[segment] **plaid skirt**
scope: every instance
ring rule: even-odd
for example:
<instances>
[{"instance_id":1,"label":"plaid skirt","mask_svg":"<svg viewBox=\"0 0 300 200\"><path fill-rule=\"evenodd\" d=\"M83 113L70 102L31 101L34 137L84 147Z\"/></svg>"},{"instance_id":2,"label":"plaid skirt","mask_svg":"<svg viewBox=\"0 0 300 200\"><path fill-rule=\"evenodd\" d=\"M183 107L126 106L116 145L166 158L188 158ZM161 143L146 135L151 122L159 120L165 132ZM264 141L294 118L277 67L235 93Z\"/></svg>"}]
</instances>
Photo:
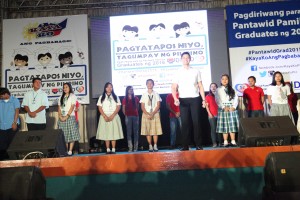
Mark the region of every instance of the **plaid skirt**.
<instances>
[{"instance_id":1,"label":"plaid skirt","mask_svg":"<svg viewBox=\"0 0 300 200\"><path fill-rule=\"evenodd\" d=\"M217 125L216 132L219 133L233 133L238 132L239 123L239 119L238 112L237 110L229 112L226 112L220 109L218 111L217 121Z\"/></svg>"},{"instance_id":2,"label":"plaid skirt","mask_svg":"<svg viewBox=\"0 0 300 200\"><path fill-rule=\"evenodd\" d=\"M119 115L115 115L115 116L112 121L108 122L107 123L102 115L101 115L99 120L97 132L96 137L96 139L101 140L107 141L123 139L124 138L123 133L121 122Z\"/></svg>"},{"instance_id":3,"label":"plaid skirt","mask_svg":"<svg viewBox=\"0 0 300 200\"><path fill-rule=\"evenodd\" d=\"M153 119L148 119L144 113L142 115L141 131L141 135L144 135L149 136L149 135L153 136L158 135L162 135L162 129L161 125L160 114L158 113L155 114Z\"/></svg>"},{"instance_id":4,"label":"plaid skirt","mask_svg":"<svg viewBox=\"0 0 300 200\"><path fill-rule=\"evenodd\" d=\"M62 121L58 120L58 128L60 129L64 132L65 140L67 143L71 142L78 141L80 140L80 136L78 124L74 116L70 116L65 122L60 122Z\"/></svg>"}]
</instances>

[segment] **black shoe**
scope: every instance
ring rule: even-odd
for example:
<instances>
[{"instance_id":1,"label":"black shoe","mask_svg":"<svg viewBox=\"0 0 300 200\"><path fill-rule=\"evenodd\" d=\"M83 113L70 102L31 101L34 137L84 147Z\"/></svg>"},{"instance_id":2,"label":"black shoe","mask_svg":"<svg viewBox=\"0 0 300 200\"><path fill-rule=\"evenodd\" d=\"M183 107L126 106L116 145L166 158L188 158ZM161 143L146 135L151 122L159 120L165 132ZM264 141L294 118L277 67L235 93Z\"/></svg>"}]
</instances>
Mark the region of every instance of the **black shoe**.
<instances>
[{"instance_id":1,"label":"black shoe","mask_svg":"<svg viewBox=\"0 0 300 200\"><path fill-rule=\"evenodd\" d=\"M199 146L196 146L196 150L203 150L203 147Z\"/></svg>"},{"instance_id":2,"label":"black shoe","mask_svg":"<svg viewBox=\"0 0 300 200\"><path fill-rule=\"evenodd\" d=\"M236 143L234 144L231 143L232 148L233 147L237 147L238 145Z\"/></svg>"},{"instance_id":3,"label":"black shoe","mask_svg":"<svg viewBox=\"0 0 300 200\"><path fill-rule=\"evenodd\" d=\"M180 151L188 151L189 149L189 147L187 146L185 146L181 148Z\"/></svg>"}]
</instances>

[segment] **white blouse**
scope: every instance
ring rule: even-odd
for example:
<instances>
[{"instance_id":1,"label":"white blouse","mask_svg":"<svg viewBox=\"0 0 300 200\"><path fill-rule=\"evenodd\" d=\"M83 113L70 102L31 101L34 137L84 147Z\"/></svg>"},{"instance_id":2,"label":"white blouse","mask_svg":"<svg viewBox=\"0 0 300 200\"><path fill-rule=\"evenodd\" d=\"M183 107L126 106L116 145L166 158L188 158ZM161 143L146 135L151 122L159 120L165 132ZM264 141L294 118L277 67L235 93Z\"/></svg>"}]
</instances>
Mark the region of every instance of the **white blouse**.
<instances>
[{"instance_id":1,"label":"white blouse","mask_svg":"<svg viewBox=\"0 0 300 200\"><path fill-rule=\"evenodd\" d=\"M61 110L62 116L66 116L67 115L69 110L71 107L71 106L76 104L77 98L75 94L71 93L70 92L69 97L65 97L66 100L67 98L65 105L61 105L61 100L60 102L61 96L58 100L58 105L60 106ZM75 111L74 113L75 108L74 106L74 109L70 115L71 116L75 116Z\"/></svg>"},{"instance_id":2,"label":"white blouse","mask_svg":"<svg viewBox=\"0 0 300 200\"><path fill-rule=\"evenodd\" d=\"M225 92L225 88L226 87L222 86L218 88L217 89L215 96L216 102L219 108L224 109L222 108L229 107L234 107L236 109L238 105L238 99L237 92L235 92L235 95L233 99L229 100L229 95Z\"/></svg>"},{"instance_id":3,"label":"white blouse","mask_svg":"<svg viewBox=\"0 0 300 200\"><path fill-rule=\"evenodd\" d=\"M199 70L192 68L191 67L187 69L182 67L177 72L174 78L173 83L179 84L178 85L179 97L182 98L191 98L198 97L199 95L199 88L198 84L201 80L202 82L201 75L201 74Z\"/></svg>"},{"instance_id":4,"label":"white blouse","mask_svg":"<svg viewBox=\"0 0 300 200\"><path fill-rule=\"evenodd\" d=\"M101 96L100 96L98 100L97 105L98 106L102 107L102 109L105 114L109 116L110 115L114 113L118 105L122 105L121 104L119 97L117 95L117 101L116 103L112 95L108 96L109 95L105 94L106 96L103 102L101 103L102 94Z\"/></svg>"},{"instance_id":5,"label":"white blouse","mask_svg":"<svg viewBox=\"0 0 300 200\"><path fill-rule=\"evenodd\" d=\"M270 95L271 97L272 103L279 104L287 104L288 102L288 95L290 95L290 89L288 85L282 86L282 84L278 86L276 86L270 85L267 89L267 95Z\"/></svg>"},{"instance_id":6,"label":"white blouse","mask_svg":"<svg viewBox=\"0 0 300 200\"><path fill-rule=\"evenodd\" d=\"M145 108L147 112L151 112L154 111L157 105L157 103L162 101L162 100L159 94L154 91L153 90L151 94L150 94L147 92L143 94L141 98L140 103L144 103L145 104ZM158 111L159 113L159 110Z\"/></svg>"}]
</instances>

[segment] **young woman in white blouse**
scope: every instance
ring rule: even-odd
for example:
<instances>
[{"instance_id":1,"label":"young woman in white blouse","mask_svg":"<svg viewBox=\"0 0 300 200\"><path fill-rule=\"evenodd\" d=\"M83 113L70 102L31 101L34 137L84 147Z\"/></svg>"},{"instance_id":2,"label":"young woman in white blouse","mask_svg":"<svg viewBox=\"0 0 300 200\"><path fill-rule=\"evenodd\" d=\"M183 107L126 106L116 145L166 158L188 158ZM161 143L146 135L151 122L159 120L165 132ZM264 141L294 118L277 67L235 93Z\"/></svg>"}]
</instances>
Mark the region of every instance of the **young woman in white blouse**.
<instances>
[{"instance_id":1,"label":"young woman in white blouse","mask_svg":"<svg viewBox=\"0 0 300 200\"><path fill-rule=\"evenodd\" d=\"M217 126L216 131L218 133L223 134L224 144L225 147L229 145L228 138L228 134L230 135L231 141L231 145L235 146L237 145L235 139L235 133L238 132L239 120L237 108L238 104L238 99L237 95L235 91L229 83L230 82L229 75L225 74L221 76L221 87L217 88L217 90L215 96L216 102L218 106Z\"/></svg>"},{"instance_id":2,"label":"young woman in white blouse","mask_svg":"<svg viewBox=\"0 0 300 200\"><path fill-rule=\"evenodd\" d=\"M154 82L151 78L146 81L147 88L147 92L143 94L140 101L141 105L141 108L143 112L142 116L141 131L141 135L142 135L146 136L149 146L149 150L150 152L154 151L158 151L157 143L158 141L158 136L162 134L162 130L160 116L159 112L160 110L160 105L162 100L159 95L158 93L157 93L153 90ZM152 136L153 138L153 146L152 143Z\"/></svg>"},{"instance_id":3,"label":"young woman in white blouse","mask_svg":"<svg viewBox=\"0 0 300 200\"><path fill-rule=\"evenodd\" d=\"M79 129L78 124L75 118L75 114L74 110L77 99L75 94L73 94L73 92L72 87L70 83L64 83L63 86L63 93L59 99L58 102L58 113L59 119L58 124L58 128L63 130L66 142L66 144L68 151L68 155L72 155L72 153L75 141L79 141L80 137Z\"/></svg>"},{"instance_id":4,"label":"young woman in white blouse","mask_svg":"<svg viewBox=\"0 0 300 200\"><path fill-rule=\"evenodd\" d=\"M110 154L111 153L115 153L116 151L116 140L123 139L123 132L120 118L118 114L119 111L121 107L121 103L119 98L114 92L112 83L108 82L104 85L104 90L102 94L99 98L97 104L99 111L101 115L99 120L97 132L96 139L103 140L105 141L106 147L107 148L106 153ZM111 144L112 148L110 150L110 146Z\"/></svg>"},{"instance_id":5,"label":"young woman in white blouse","mask_svg":"<svg viewBox=\"0 0 300 200\"><path fill-rule=\"evenodd\" d=\"M288 97L290 94L290 90L289 85L285 84L283 76L281 72L277 71L273 74L271 85L267 88L268 102L270 106L270 116L289 116L293 122L294 123L293 117L290 109L288 103Z\"/></svg>"}]
</instances>

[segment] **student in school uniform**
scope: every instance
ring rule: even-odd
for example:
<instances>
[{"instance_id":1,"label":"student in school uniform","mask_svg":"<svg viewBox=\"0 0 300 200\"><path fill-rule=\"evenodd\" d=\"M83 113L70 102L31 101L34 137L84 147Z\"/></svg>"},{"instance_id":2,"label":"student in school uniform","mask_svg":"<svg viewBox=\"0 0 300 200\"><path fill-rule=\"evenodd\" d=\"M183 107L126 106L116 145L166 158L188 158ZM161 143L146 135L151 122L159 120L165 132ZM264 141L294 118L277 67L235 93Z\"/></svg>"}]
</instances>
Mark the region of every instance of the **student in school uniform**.
<instances>
[{"instance_id":1,"label":"student in school uniform","mask_svg":"<svg viewBox=\"0 0 300 200\"><path fill-rule=\"evenodd\" d=\"M80 136L78 124L75 117L75 109L77 98L75 94L73 92L72 85L69 83L64 83L63 86L63 92L61 96L58 101L58 113L59 119L58 124L58 128L63 130L65 138L67 150L68 150L68 155L72 155L74 144L75 142L80 140Z\"/></svg>"},{"instance_id":2,"label":"student in school uniform","mask_svg":"<svg viewBox=\"0 0 300 200\"><path fill-rule=\"evenodd\" d=\"M154 151L158 151L157 143L158 141L158 136L162 134L162 130L160 116L160 112L159 114L160 109L161 99L158 93L156 93L153 89L154 85L154 81L152 79L148 79L146 82L147 88L147 92L143 94L140 101L141 105L141 108L143 112L142 116L141 131L141 135L142 135L146 136L149 146L149 150L150 152ZM152 143L152 138L153 140L153 146Z\"/></svg>"},{"instance_id":3,"label":"student in school uniform","mask_svg":"<svg viewBox=\"0 0 300 200\"><path fill-rule=\"evenodd\" d=\"M238 97L236 93L232 87L229 83L230 82L229 75L225 74L221 76L221 87L218 88L215 96L218 107L217 127L216 130L217 133L223 134L224 144L226 148L229 144L228 139L228 135L230 135L231 143L231 145L236 146L237 146L237 144L235 140L235 133L238 132L239 120L237 108L238 104Z\"/></svg>"},{"instance_id":4,"label":"student in school uniform","mask_svg":"<svg viewBox=\"0 0 300 200\"><path fill-rule=\"evenodd\" d=\"M293 122L294 124L294 120L290 109L288 103L288 96L291 94L289 86L285 84L283 76L281 72L277 71L273 74L272 81L271 85L267 88L268 102L268 103L270 107L270 116L289 116Z\"/></svg>"},{"instance_id":5,"label":"student in school uniform","mask_svg":"<svg viewBox=\"0 0 300 200\"><path fill-rule=\"evenodd\" d=\"M101 115L99 120L97 132L96 139L105 141L106 147L106 153L108 154L112 153L113 155L116 151L116 140L123 139L123 132L120 118L118 114L119 111L121 107L121 103L119 98L114 92L112 83L108 82L104 85L104 90L102 94L99 98L97 104L99 111Z\"/></svg>"}]
</instances>

